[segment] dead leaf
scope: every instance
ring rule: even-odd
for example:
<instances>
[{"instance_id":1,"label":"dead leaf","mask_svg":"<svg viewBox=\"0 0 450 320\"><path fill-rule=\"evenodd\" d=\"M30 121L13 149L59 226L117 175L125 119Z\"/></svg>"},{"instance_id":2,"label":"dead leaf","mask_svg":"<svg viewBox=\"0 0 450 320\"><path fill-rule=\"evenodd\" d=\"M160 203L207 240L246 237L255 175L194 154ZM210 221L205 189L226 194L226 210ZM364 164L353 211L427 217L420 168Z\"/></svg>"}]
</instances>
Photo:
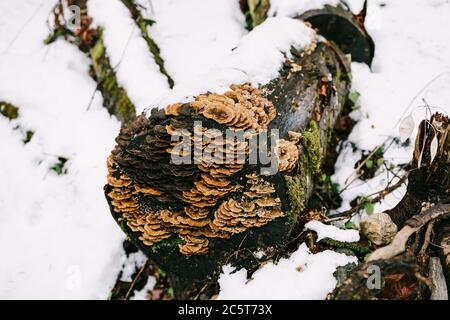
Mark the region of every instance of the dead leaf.
<instances>
[{"instance_id":1,"label":"dead leaf","mask_svg":"<svg viewBox=\"0 0 450 320\"><path fill-rule=\"evenodd\" d=\"M430 154L431 158L430 163L432 163L437 153L438 147L438 140L436 134L431 142L430 147Z\"/></svg>"},{"instance_id":2,"label":"dead leaf","mask_svg":"<svg viewBox=\"0 0 450 320\"><path fill-rule=\"evenodd\" d=\"M411 114L405 118L400 122L399 129L400 137L402 141L403 142L407 140L411 135L414 129L415 125L414 119L413 118Z\"/></svg>"}]
</instances>

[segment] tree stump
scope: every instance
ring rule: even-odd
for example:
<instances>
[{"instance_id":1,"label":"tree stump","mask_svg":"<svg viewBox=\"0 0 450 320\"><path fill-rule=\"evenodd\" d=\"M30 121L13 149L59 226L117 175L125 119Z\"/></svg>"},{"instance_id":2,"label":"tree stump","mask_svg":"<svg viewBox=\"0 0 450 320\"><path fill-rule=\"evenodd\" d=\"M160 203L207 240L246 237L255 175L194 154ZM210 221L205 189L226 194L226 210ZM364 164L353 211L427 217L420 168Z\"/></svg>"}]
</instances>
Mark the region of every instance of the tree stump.
<instances>
[{"instance_id":1,"label":"tree stump","mask_svg":"<svg viewBox=\"0 0 450 320\"><path fill-rule=\"evenodd\" d=\"M369 256L366 263L359 266L354 270L349 278L331 294L333 299L424 299L434 294L429 289L446 286L445 281L450 284L449 223L450 211L449 207L450 199L450 121L448 117L436 112L432 117L421 122L417 133L411 167L409 171L407 192L397 206L387 212L395 224L401 229L396 235L391 244L378 249ZM433 257L439 257L441 262L444 276L440 278L442 282L437 285L431 283L437 279L431 275L429 259ZM370 275L367 270L373 266L377 267L383 280L381 287L374 289L367 286L367 280ZM428 244L437 243L436 248Z\"/></svg>"}]
</instances>

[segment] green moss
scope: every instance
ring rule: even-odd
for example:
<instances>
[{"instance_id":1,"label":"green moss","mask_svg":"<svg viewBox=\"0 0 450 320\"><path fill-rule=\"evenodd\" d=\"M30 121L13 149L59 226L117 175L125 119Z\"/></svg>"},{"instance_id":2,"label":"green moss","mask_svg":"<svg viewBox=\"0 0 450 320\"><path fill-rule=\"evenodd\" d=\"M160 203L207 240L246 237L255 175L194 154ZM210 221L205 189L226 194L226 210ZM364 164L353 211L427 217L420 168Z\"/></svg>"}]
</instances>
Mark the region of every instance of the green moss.
<instances>
[{"instance_id":1,"label":"green moss","mask_svg":"<svg viewBox=\"0 0 450 320\"><path fill-rule=\"evenodd\" d=\"M302 138L301 142L304 149L300 157L302 165L302 169L305 170L313 176L320 176L321 172L321 166L323 154L321 146L320 133L319 127L315 121L311 121L308 128L302 132Z\"/></svg>"},{"instance_id":2,"label":"green moss","mask_svg":"<svg viewBox=\"0 0 450 320\"><path fill-rule=\"evenodd\" d=\"M92 48L90 52L92 63L95 70L99 70L100 68L100 62L103 57L105 53L105 49L104 44L102 38L100 38L95 44ZM101 33L101 28L100 31Z\"/></svg>"},{"instance_id":3,"label":"green moss","mask_svg":"<svg viewBox=\"0 0 450 320\"><path fill-rule=\"evenodd\" d=\"M172 287L168 287L170 288L166 289L166 293L172 300L175 299L174 289Z\"/></svg>"},{"instance_id":4,"label":"green moss","mask_svg":"<svg viewBox=\"0 0 450 320\"><path fill-rule=\"evenodd\" d=\"M253 28L262 23L266 19L268 10L269 10L270 6L270 1L268 0L247 0L248 6L248 14L250 15L251 21L251 27Z\"/></svg>"},{"instance_id":5,"label":"green moss","mask_svg":"<svg viewBox=\"0 0 450 320\"><path fill-rule=\"evenodd\" d=\"M322 240L321 239L320 243L335 248L344 249L348 249L352 251L357 255L360 256L364 256L373 251L368 246L358 243L346 242L342 242L328 238L326 238Z\"/></svg>"},{"instance_id":6,"label":"green moss","mask_svg":"<svg viewBox=\"0 0 450 320\"><path fill-rule=\"evenodd\" d=\"M34 132L30 130L28 130L25 132L25 136L23 140L23 143L26 144L30 142L34 134Z\"/></svg>"},{"instance_id":7,"label":"green moss","mask_svg":"<svg viewBox=\"0 0 450 320\"><path fill-rule=\"evenodd\" d=\"M322 175L321 170L321 166L323 154L320 141L320 131L316 122L311 121L307 129L302 132L302 137L301 141L302 147L298 169L296 174L291 176L284 176L290 207L286 214L288 219L286 223L294 223L298 220L298 216L305 210L308 191L310 181L321 179Z\"/></svg>"},{"instance_id":8,"label":"green moss","mask_svg":"<svg viewBox=\"0 0 450 320\"><path fill-rule=\"evenodd\" d=\"M152 53L154 60L159 67L161 73L163 74L167 77L168 83L170 88L173 88L174 84L174 82L167 72L164 65L164 61L161 56L160 54L160 50L158 46L154 40L149 36L147 28L149 24L149 21L140 17L139 17L137 21L138 26L141 32L142 37L143 37L146 42L150 52Z\"/></svg>"},{"instance_id":9,"label":"green moss","mask_svg":"<svg viewBox=\"0 0 450 320\"><path fill-rule=\"evenodd\" d=\"M127 224L127 222L124 218L120 217L117 220L117 222L122 231L126 234L128 234L128 230L129 228Z\"/></svg>"},{"instance_id":10,"label":"green moss","mask_svg":"<svg viewBox=\"0 0 450 320\"><path fill-rule=\"evenodd\" d=\"M334 133L333 127L331 123L331 116L329 116L327 117L326 126L326 132L325 130L326 138L326 149L329 150L332 146L333 145Z\"/></svg>"},{"instance_id":11,"label":"green moss","mask_svg":"<svg viewBox=\"0 0 450 320\"><path fill-rule=\"evenodd\" d=\"M13 105L9 103L0 101L0 114L1 114L10 120L14 120L14 119L18 118L19 114L19 109Z\"/></svg>"},{"instance_id":12,"label":"green moss","mask_svg":"<svg viewBox=\"0 0 450 320\"><path fill-rule=\"evenodd\" d=\"M65 35L67 32L68 31L64 28L61 27L56 29L46 37L43 41L44 45L49 45L55 41L60 37Z\"/></svg>"},{"instance_id":13,"label":"green moss","mask_svg":"<svg viewBox=\"0 0 450 320\"><path fill-rule=\"evenodd\" d=\"M101 35L101 29L99 29L100 36L93 47L90 50L90 55L92 63L92 69L93 75L98 84L98 87L102 94L104 102L104 106L108 109L109 113L114 115L122 122L126 123L135 117L135 107L129 98L126 92L119 84L117 80L116 75L110 63L110 61L106 53L105 47Z\"/></svg>"},{"instance_id":14,"label":"green moss","mask_svg":"<svg viewBox=\"0 0 450 320\"><path fill-rule=\"evenodd\" d=\"M166 239L163 240L151 246L150 249L153 253L157 253L161 250L165 248L170 249L178 246L179 245L184 243L184 242L180 237L176 236L171 236L170 238Z\"/></svg>"},{"instance_id":15,"label":"green moss","mask_svg":"<svg viewBox=\"0 0 450 320\"><path fill-rule=\"evenodd\" d=\"M337 69L336 67L336 74L334 78L335 78L335 85L338 91L340 87L342 74L341 69L339 66Z\"/></svg>"},{"instance_id":16,"label":"green moss","mask_svg":"<svg viewBox=\"0 0 450 320\"><path fill-rule=\"evenodd\" d=\"M68 160L67 158L62 157L58 157L58 160L56 164L51 167L51 171L52 170L58 175L62 175L67 174L68 171L67 170L66 164Z\"/></svg>"},{"instance_id":17,"label":"green moss","mask_svg":"<svg viewBox=\"0 0 450 320\"><path fill-rule=\"evenodd\" d=\"M306 187L301 175L297 175L293 176L284 176L285 180L290 207L286 214L287 216L287 224L295 224L298 218L299 213L301 213L305 208L305 203Z\"/></svg>"}]
</instances>

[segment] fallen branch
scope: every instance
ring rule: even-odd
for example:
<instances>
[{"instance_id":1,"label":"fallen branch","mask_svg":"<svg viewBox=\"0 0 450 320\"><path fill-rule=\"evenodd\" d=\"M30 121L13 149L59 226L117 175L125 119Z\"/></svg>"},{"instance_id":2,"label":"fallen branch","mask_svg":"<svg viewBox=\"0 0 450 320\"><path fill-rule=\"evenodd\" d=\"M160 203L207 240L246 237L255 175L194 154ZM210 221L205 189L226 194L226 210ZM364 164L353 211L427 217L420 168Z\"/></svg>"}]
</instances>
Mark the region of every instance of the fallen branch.
<instances>
[{"instance_id":1,"label":"fallen branch","mask_svg":"<svg viewBox=\"0 0 450 320\"><path fill-rule=\"evenodd\" d=\"M410 219L406 222L406 226L401 229L394 238L391 244L376 250L368 257L367 262L376 260L389 259L405 251L406 249L406 244L410 236L421 229L421 227L430 222L440 219L445 219L450 217L450 204L438 204L429 209L425 210L420 216L416 216Z\"/></svg>"},{"instance_id":2,"label":"fallen branch","mask_svg":"<svg viewBox=\"0 0 450 320\"><path fill-rule=\"evenodd\" d=\"M431 288L432 292L430 300L448 300L448 295L447 288L443 272L442 266L438 257L431 257L429 264L429 277L431 281Z\"/></svg>"},{"instance_id":3,"label":"fallen branch","mask_svg":"<svg viewBox=\"0 0 450 320\"><path fill-rule=\"evenodd\" d=\"M408 176L408 185L406 194L397 206L387 212L390 216L392 220L400 229L410 217L420 214L422 207L422 203L445 203L449 193L450 187L450 121L448 117L440 113L436 113L429 119L423 120L420 124L416 138L413 156Z\"/></svg>"}]
</instances>

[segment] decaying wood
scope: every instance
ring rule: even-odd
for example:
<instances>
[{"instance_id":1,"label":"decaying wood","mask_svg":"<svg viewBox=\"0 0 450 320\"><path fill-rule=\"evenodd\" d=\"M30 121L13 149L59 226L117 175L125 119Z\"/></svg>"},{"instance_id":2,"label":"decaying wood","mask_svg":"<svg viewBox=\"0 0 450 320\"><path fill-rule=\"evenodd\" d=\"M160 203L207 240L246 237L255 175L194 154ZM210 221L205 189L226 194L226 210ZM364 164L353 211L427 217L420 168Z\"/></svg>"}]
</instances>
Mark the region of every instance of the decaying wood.
<instances>
[{"instance_id":1,"label":"decaying wood","mask_svg":"<svg viewBox=\"0 0 450 320\"><path fill-rule=\"evenodd\" d=\"M420 268L416 261L415 257L406 254L386 260L377 260L361 264L351 271L350 276L330 294L330 299L337 300L362 300L385 299L396 299L406 300L415 299L419 294L419 289L423 277L419 274Z\"/></svg>"},{"instance_id":2,"label":"decaying wood","mask_svg":"<svg viewBox=\"0 0 450 320\"><path fill-rule=\"evenodd\" d=\"M429 209L426 210L418 216L413 217L407 221L405 226L397 233L392 242L392 243L375 251L368 257L367 262L371 261L385 259L389 259L405 251L407 242L410 236L418 231L421 227L430 222L439 219L448 219L450 216L450 204L438 204Z\"/></svg>"},{"instance_id":3,"label":"decaying wood","mask_svg":"<svg viewBox=\"0 0 450 320\"><path fill-rule=\"evenodd\" d=\"M176 298L189 298L198 296L198 292L209 283L214 283L223 265L230 263L238 268L243 267L251 270L262 262L252 254L259 250L264 252L263 260L282 251L297 223L302 223L302 212L320 174L321 164L329 149L329 138L333 133L333 126L343 107L350 89L349 66L348 60L338 47L331 42L320 42L304 51L291 50L293 60L287 60L278 77L258 90L248 85L233 86L231 91L223 95L206 94L196 98L205 105L198 109L196 104L188 103L168 106L165 110L152 110L152 115L148 119L142 116L123 129L117 139L118 145L109 160L110 176L105 192L113 216L132 242L138 247L167 273ZM223 132L230 121L219 118L232 111L225 105L223 111L217 114L207 111L209 101L232 101L227 99L234 97L237 101L243 92L247 104L265 105L263 113L268 117L267 129L279 129L281 145L286 147L286 163L279 172L271 176L261 174L262 162L255 165L245 164L229 176L212 180L210 170L204 176L196 165L175 165L170 162L170 136L173 127L183 128L191 132L193 120L202 120L207 126ZM246 186L269 193L264 198L243 201L253 194ZM225 214L232 220L237 219L242 224L228 225L226 220L216 222L217 218ZM192 203L198 201L213 205L199 211ZM233 188L224 194L223 187L242 185L244 188ZM212 192L212 186L217 183L222 185ZM252 124L259 128L266 122ZM355 28L353 32L359 33L361 29ZM233 112L240 112L236 105Z\"/></svg>"},{"instance_id":4,"label":"decaying wood","mask_svg":"<svg viewBox=\"0 0 450 320\"><path fill-rule=\"evenodd\" d=\"M446 279L447 287L450 296L450 219L447 219L436 226L436 235L435 240L437 244L437 251L439 257L440 257L444 275Z\"/></svg>"},{"instance_id":5,"label":"decaying wood","mask_svg":"<svg viewBox=\"0 0 450 320\"><path fill-rule=\"evenodd\" d=\"M346 54L350 54L353 61L364 62L370 66L375 52L375 46L372 39L366 30L364 24L367 8L367 1L365 1L362 11L357 15L353 15L350 9L342 6L334 7L326 4L323 9L312 10L304 13L299 18L310 23L322 35L327 39L332 39L342 50ZM353 32L356 28L359 32Z\"/></svg>"},{"instance_id":6,"label":"decaying wood","mask_svg":"<svg viewBox=\"0 0 450 320\"><path fill-rule=\"evenodd\" d=\"M333 292L332 297L336 299L370 299L374 298L405 299L412 299L443 298L445 281L441 275L439 266L442 265L442 272L447 282L447 291L449 282L450 248L450 206L449 202L450 158L449 117L436 113L428 120L423 120L419 126L411 168L409 172L407 192L401 202L394 208L388 212L392 219L401 229L395 236L391 244L376 250L369 256L365 263L359 266L344 283ZM383 278L386 283L382 288L376 290L367 287L367 270L372 266L379 267ZM389 286L385 280L407 281L400 284ZM438 264L434 256L440 256L440 263ZM408 241L411 237L415 241Z\"/></svg>"},{"instance_id":7,"label":"decaying wood","mask_svg":"<svg viewBox=\"0 0 450 320\"><path fill-rule=\"evenodd\" d=\"M444 202L448 199L450 192L450 122L448 116L437 113L432 116L430 120L425 120L420 123L416 139L412 162L410 172L408 178L408 185L406 194L397 206L387 212L393 221L399 228L403 227L404 223L411 217L420 213L422 207L422 203L440 203ZM431 146L437 144L437 150L432 150Z\"/></svg>"},{"instance_id":8,"label":"decaying wood","mask_svg":"<svg viewBox=\"0 0 450 320\"><path fill-rule=\"evenodd\" d=\"M431 280L432 286L432 291L431 295L430 300L448 300L448 296L447 287L440 259L436 257L431 257L429 264L429 275Z\"/></svg>"},{"instance_id":9,"label":"decaying wood","mask_svg":"<svg viewBox=\"0 0 450 320\"><path fill-rule=\"evenodd\" d=\"M163 246L155 250L159 243L150 246L143 244L140 232L133 232L122 216L112 205L110 195L113 190L109 184L105 189L114 217L133 242L172 277L172 285L178 298L186 298L190 296L190 291L196 288L195 283L200 282L199 287L209 277L217 276L221 265L228 263L249 268L255 263L252 253L260 249L269 250L281 250L283 244L288 238L294 224L287 222L292 218L286 212L293 210L290 214L297 218L299 207L292 208L288 197L301 197L294 203L304 203L314 187L313 182L314 168L320 168L320 163L313 163L313 159L320 162L320 158L313 158L326 150L327 141L326 136L339 113L344 99L339 99L338 93L345 97L349 90L348 69L342 65L333 48L320 43L311 55L294 52L296 59L281 70L280 77L261 90L263 96L268 98L276 107L277 118L269 125L280 129L280 138L287 138L290 131L301 132L306 136L309 131L317 135L316 149L307 149L307 145L299 145L300 152L305 159L301 166L297 164L293 172L264 177L260 176L258 171L247 165L241 171L234 174L232 180L237 182L241 181L245 183L248 173L257 173L256 178L271 186L276 187L272 199L279 199L281 208L285 214L265 225L255 228L250 228L234 234L229 238L204 238L203 243L207 246L197 255L187 256L179 251L177 246ZM141 199L140 206L156 211L161 206L171 211L188 206L174 197L166 204L150 196ZM178 192L192 188L194 181L189 177L180 182L178 191L174 179L166 185L159 185L157 189L168 195L174 195ZM141 139L146 133L138 135L119 152L130 152L126 150L144 150L146 141ZM221 198L208 215L214 214L214 210L231 199L241 200L242 192L237 190ZM332 74L332 80L326 83L325 88L326 96L320 97L317 93L317 88L323 85L322 76ZM299 64L305 70L311 70L307 73L292 72L291 63ZM138 181L141 169L128 171L134 181ZM285 185L286 177L292 177L293 185ZM145 183L145 179L140 179L140 184ZM342 76L336 77L338 71ZM194 176L200 176L192 171ZM293 193L289 194L289 187Z\"/></svg>"}]
</instances>

